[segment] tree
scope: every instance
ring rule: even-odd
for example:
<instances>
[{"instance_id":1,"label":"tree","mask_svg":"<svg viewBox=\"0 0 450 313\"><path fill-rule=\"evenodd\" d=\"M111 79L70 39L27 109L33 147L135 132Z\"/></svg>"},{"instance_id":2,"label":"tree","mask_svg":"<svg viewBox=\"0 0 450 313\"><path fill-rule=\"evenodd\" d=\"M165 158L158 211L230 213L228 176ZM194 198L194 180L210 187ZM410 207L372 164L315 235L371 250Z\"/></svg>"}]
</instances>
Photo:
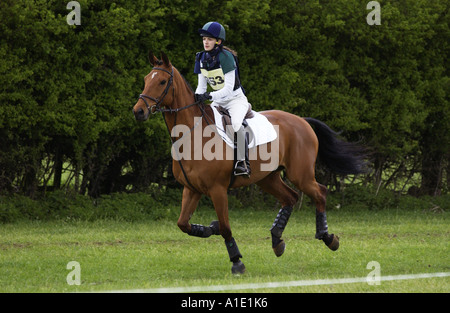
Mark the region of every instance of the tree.
<instances>
[{"instance_id":1,"label":"tree","mask_svg":"<svg viewBox=\"0 0 450 313\"><path fill-rule=\"evenodd\" d=\"M220 2L211 0L191 1L179 0L93 1L81 0L81 25L68 25L66 3L59 1L4 0L0 4L0 189L4 192L23 192L33 197L40 190L69 187L80 193L92 195L129 190L145 190L153 185L163 186L174 184L171 175L170 141L161 117L153 117L143 125L134 121L131 109L143 87L143 78L151 69L146 57L149 49L166 52L179 71L195 86L196 80L193 70L195 53L203 48L197 30L209 20L221 21L227 31L227 45L238 51L241 79L253 108L257 110L278 109L323 120L349 140L361 140L372 148L374 171L365 177L368 182L387 187L406 177L407 181L419 172L422 194L437 194L448 189L450 149L448 54L449 49L448 4L443 0L429 1L423 0L381 1L381 25L368 25L366 3L358 0L263 0L259 1L235 0ZM62 179L69 173L68 183Z\"/></svg>"}]
</instances>

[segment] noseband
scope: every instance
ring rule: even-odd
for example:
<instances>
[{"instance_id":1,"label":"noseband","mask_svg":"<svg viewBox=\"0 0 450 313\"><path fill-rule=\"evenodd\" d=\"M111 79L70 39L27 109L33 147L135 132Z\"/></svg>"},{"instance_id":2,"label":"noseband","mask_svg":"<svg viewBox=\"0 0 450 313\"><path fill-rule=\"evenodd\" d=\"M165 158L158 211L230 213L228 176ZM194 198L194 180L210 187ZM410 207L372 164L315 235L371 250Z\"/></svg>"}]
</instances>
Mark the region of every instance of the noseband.
<instances>
[{"instance_id":1,"label":"noseband","mask_svg":"<svg viewBox=\"0 0 450 313\"><path fill-rule=\"evenodd\" d=\"M148 110L153 114L160 112L165 113L163 112L176 113L180 111L191 107L200 103L200 101L197 101L191 104L184 107L173 109L169 107L168 109L161 108L160 104L162 103L164 99L168 94L169 90L173 83L173 75L174 71L172 66L172 71L170 72L162 68L154 67L153 70L158 70L163 71L169 74L170 76L169 80L164 90L161 95L157 98L152 97L144 94L139 94L139 99L143 100ZM154 105L150 106L146 99L154 101L155 103ZM173 98L175 89L174 86L172 89L173 93Z\"/></svg>"}]
</instances>

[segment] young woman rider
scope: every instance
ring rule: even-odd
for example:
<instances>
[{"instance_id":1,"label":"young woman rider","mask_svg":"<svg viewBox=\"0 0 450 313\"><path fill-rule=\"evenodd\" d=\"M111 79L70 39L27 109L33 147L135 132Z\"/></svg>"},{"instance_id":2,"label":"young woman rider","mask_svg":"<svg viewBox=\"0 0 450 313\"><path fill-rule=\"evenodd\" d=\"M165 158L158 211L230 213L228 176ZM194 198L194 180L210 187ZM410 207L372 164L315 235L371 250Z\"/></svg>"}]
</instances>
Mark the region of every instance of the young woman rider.
<instances>
[{"instance_id":1,"label":"young woman rider","mask_svg":"<svg viewBox=\"0 0 450 313\"><path fill-rule=\"evenodd\" d=\"M237 162L234 171L234 175L238 176L243 175L249 177L251 172L248 157L248 136L245 136L245 132L242 125L244 118L249 109L250 105L244 93L239 77L238 65L235 58L238 55L232 50L223 46L226 37L224 28L219 22L208 22L198 31L203 40L204 51L197 53L194 72L198 75L198 84L195 94L196 101L202 101L211 100L213 106L221 106L228 110L231 117L232 126L234 133L235 145L237 141ZM207 83L213 88L213 92L207 92Z\"/></svg>"}]
</instances>

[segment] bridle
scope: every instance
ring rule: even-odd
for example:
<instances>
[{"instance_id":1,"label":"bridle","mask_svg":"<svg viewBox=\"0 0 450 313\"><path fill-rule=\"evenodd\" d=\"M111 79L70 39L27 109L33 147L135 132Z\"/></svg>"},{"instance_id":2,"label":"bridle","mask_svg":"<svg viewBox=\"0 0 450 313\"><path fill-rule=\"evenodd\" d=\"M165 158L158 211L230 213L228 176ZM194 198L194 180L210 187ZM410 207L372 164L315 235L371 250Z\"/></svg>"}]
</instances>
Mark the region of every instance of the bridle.
<instances>
[{"instance_id":1,"label":"bridle","mask_svg":"<svg viewBox=\"0 0 450 313\"><path fill-rule=\"evenodd\" d=\"M173 83L173 66L172 68L172 72L170 72L162 68L156 67L154 67L153 70L158 70L163 71L169 74L170 76L169 80L164 90L161 95L157 98L152 97L144 94L139 94L139 99L142 99L147 107L148 111L154 114L161 111L162 110L160 106L164 99L167 95L169 90ZM150 106L146 99L148 99L154 101L155 103L154 105ZM173 96L174 94L174 87L172 88L173 92Z\"/></svg>"},{"instance_id":2,"label":"bridle","mask_svg":"<svg viewBox=\"0 0 450 313\"><path fill-rule=\"evenodd\" d=\"M174 109L170 108L161 108L160 104L164 101L164 99L167 95L171 86L172 86L173 99L174 95L175 89L173 85L174 70L172 65L171 73L165 69L158 67L154 67L153 70L159 70L168 73L170 77L165 89L164 90L161 95L157 98L152 97L144 94L139 94L139 99L143 100L148 110L153 114L160 112L162 113L166 112L171 113L176 113L183 110L191 107L200 103L200 100L193 103L183 107ZM156 102L154 105L150 106L146 99Z\"/></svg>"},{"instance_id":3,"label":"bridle","mask_svg":"<svg viewBox=\"0 0 450 313\"><path fill-rule=\"evenodd\" d=\"M159 112L164 113L167 112L171 114L175 113L174 121L174 125L178 124L177 123L177 113L188 108L198 105L202 113L202 119L207 116L202 101L196 101L193 103L180 108L173 109L169 107L170 108L163 108L160 106L164 100L168 93L171 86L172 86L173 100L175 95L175 88L173 85L174 69L172 65L171 72L159 67L154 67L153 70L159 70L168 73L170 77L165 89L160 96L156 98L143 94L139 94L139 99L143 100L149 112L155 114ZM199 192L192 184L189 179L181 162L181 159L178 158L178 162L180 166L182 172L190 188L194 191ZM171 135L169 127L167 123L165 115L163 113L164 120L165 123L170 135L172 145L174 144L174 140ZM150 106L146 99L148 99L156 103L154 105ZM190 129L190 133L198 124L198 122L195 126ZM206 119L207 124L209 125L208 119Z\"/></svg>"}]
</instances>

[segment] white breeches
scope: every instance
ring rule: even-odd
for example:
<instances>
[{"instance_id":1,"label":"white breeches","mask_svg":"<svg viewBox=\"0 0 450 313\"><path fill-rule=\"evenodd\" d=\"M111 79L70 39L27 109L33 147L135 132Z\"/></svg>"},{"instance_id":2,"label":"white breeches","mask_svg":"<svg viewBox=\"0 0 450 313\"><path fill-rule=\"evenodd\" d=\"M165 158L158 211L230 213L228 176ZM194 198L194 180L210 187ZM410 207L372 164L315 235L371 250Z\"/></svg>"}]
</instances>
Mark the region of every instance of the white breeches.
<instances>
[{"instance_id":1,"label":"white breeches","mask_svg":"<svg viewBox=\"0 0 450 313\"><path fill-rule=\"evenodd\" d=\"M242 125L245 116L248 111L249 107L249 103L246 96L242 92L230 99L225 103L217 101L213 102L212 105L219 105L225 108L229 111L231 117L232 127L235 132L238 132Z\"/></svg>"}]
</instances>

